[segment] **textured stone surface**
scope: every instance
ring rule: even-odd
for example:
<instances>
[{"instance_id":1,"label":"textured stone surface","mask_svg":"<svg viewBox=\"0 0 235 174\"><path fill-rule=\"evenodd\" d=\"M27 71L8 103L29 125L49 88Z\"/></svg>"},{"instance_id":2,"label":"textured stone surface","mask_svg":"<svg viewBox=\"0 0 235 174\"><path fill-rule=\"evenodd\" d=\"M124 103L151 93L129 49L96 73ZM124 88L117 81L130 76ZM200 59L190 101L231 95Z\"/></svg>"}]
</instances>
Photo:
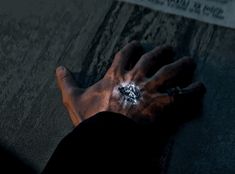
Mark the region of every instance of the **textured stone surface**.
<instances>
[{"instance_id":1,"label":"textured stone surface","mask_svg":"<svg viewBox=\"0 0 235 174\"><path fill-rule=\"evenodd\" d=\"M84 87L88 86L102 77L112 60L113 54L126 43L131 40L136 39L146 43L161 44L171 44L176 47L178 57L185 55L192 55L198 63L195 78L204 82L207 88L207 93L205 97L202 116L187 124L180 130L174 138L170 159L168 173L172 174L191 173L195 174L208 173L218 174L223 173L235 173L235 109L234 105L235 91L235 30L216 26L184 18L153 11L145 8L119 2L107 0L96 1L92 0L75 0L71 1L63 0L39 0L35 1L25 0L20 1L14 0L1 0L0 5L0 88L0 143L14 152L22 159L28 162L39 172L45 165L57 144L66 134L72 130L72 126L65 110L62 106L59 93L56 88L54 77L54 68L61 64L65 65L73 71L78 71L79 84Z\"/></svg>"}]
</instances>

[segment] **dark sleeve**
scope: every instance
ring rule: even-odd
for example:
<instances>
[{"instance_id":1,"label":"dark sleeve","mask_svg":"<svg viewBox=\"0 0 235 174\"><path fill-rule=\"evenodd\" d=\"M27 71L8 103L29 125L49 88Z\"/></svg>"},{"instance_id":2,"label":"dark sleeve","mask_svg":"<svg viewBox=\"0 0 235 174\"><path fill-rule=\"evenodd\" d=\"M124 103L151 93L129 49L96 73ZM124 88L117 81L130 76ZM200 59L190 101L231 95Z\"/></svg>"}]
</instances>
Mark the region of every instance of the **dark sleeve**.
<instances>
[{"instance_id":1,"label":"dark sleeve","mask_svg":"<svg viewBox=\"0 0 235 174\"><path fill-rule=\"evenodd\" d=\"M49 161L42 174L53 173L88 173L95 170L98 173L108 172L113 174L113 171L121 173L125 173L128 171L133 172L142 170L147 162L148 154L148 149L144 140L144 136L143 132L135 122L122 115L109 112L102 112L84 121L62 140L56 149Z\"/></svg>"}]
</instances>

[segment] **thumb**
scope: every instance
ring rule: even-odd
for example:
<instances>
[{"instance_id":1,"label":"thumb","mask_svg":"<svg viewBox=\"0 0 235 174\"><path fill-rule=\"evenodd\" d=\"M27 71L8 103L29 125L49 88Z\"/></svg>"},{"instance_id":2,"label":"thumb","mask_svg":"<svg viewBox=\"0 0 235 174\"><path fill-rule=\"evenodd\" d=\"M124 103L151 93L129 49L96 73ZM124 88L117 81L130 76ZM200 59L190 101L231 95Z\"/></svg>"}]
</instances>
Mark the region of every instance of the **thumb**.
<instances>
[{"instance_id":1,"label":"thumb","mask_svg":"<svg viewBox=\"0 0 235 174\"><path fill-rule=\"evenodd\" d=\"M63 66L59 66L58 68L57 66L56 73L56 78L57 84L59 88L63 94L66 93L70 93L71 90L78 89L78 87L75 81L72 76L71 72L66 68Z\"/></svg>"},{"instance_id":2,"label":"thumb","mask_svg":"<svg viewBox=\"0 0 235 174\"><path fill-rule=\"evenodd\" d=\"M75 126L79 124L81 120L80 119L74 110L76 105L76 103L74 102L77 96L81 94L81 89L79 89L71 73L68 69L63 66L59 66L56 70L56 80L59 88L62 94L62 101L66 108L69 113L70 117L72 121Z\"/></svg>"}]
</instances>

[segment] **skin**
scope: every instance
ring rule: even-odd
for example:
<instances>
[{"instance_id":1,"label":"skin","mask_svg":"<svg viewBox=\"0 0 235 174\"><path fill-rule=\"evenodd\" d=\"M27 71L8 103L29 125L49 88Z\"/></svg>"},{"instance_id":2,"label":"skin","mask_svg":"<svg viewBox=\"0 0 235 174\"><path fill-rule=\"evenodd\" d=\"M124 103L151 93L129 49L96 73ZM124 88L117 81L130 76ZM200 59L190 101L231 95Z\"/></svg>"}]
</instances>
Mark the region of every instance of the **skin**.
<instances>
[{"instance_id":1,"label":"skin","mask_svg":"<svg viewBox=\"0 0 235 174\"><path fill-rule=\"evenodd\" d=\"M109 111L122 114L132 119L137 122L144 122L142 121L152 122L169 106L177 102L175 99L176 95L169 95L163 90L179 85L186 74L191 74L195 68L195 64L192 58L186 57L180 59L174 62L172 62L174 54L172 48L168 46L163 46L157 47L150 52L144 53L143 49L140 43L136 41L133 41L120 50L115 56L111 66L106 73L103 78L93 85L86 89L79 88L70 71L66 67L61 66L56 69L56 77L57 83L62 95L62 101L68 112L74 126L76 126L84 120L89 118L102 111ZM121 95L116 90L121 83L134 83L140 89L141 95L137 105L130 104L126 105L121 99ZM178 94L178 97L184 97L197 95L204 92L204 87L202 83L196 82L182 89L182 94Z\"/></svg>"}]
</instances>

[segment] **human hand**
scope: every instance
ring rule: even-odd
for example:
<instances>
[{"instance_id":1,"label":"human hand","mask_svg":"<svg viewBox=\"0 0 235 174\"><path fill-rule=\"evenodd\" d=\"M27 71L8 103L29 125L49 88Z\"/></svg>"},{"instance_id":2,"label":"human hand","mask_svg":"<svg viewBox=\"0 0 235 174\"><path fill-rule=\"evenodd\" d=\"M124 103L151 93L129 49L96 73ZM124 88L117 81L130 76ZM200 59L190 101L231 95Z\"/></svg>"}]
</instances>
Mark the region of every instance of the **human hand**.
<instances>
[{"instance_id":1,"label":"human hand","mask_svg":"<svg viewBox=\"0 0 235 174\"><path fill-rule=\"evenodd\" d=\"M181 84L182 78L183 78L194 71L195 65L193 59L189 58L183 58L171 63L174 54L171 47L165 46L157 47L151 51L143 54L143 49L140 43L135 41L128 44L120 51L116 54L112 64L103 78L99 81L85 90L78 87L70 71L64 67L61 66L56 69L56 77L59 88L62 94L63 103L68 111L73 124L76 126L82 121L102 111L109 111L122 114L138 122L144 121L153 122L163 110L175 102L175 97L191 95L190 96L201 94L204 92L204 87L202 83L198 82L192 84L184 88L171 88Z\"/></svg>"}]
</instances>

